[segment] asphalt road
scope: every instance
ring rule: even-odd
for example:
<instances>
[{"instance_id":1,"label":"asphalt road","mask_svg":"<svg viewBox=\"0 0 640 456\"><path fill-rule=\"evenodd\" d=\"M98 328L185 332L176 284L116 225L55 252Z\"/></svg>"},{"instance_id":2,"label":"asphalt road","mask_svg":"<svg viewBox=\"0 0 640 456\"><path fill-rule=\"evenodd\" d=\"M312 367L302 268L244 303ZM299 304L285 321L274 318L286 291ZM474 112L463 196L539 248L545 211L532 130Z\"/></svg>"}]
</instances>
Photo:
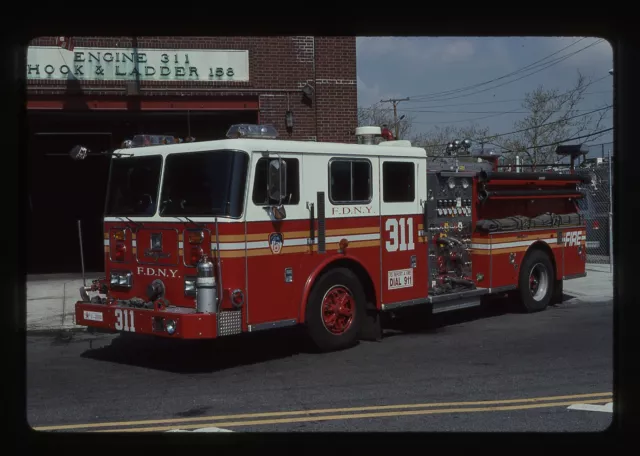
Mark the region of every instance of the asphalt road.
<instances>
[{"instance_id":1,"label":"asphalt road","mask_svg":"<svg viewBox=\"0 0 640 456\"><path fill-rule=\"evenodd\" d=\"M556 432L605 430L611 423L612 413L568 410L568 405L593 401L601 405L612 401L613 381L612 353L613 309L612 301L583 303L575 299L537 314L527 315L504 313L500 306L490 309L472 309L436 316L426 323L415 317L399 319L381 342L363 342L350 350L318 355L301 349L296 331L256 334L202 343L151 340L103 335L78 334L66 341L47 336L29 336L27 342L27 418L33 428L60 431L111 430L191 430L216 426L235 431L529 431Z\"/></svg>"}]
</instances>

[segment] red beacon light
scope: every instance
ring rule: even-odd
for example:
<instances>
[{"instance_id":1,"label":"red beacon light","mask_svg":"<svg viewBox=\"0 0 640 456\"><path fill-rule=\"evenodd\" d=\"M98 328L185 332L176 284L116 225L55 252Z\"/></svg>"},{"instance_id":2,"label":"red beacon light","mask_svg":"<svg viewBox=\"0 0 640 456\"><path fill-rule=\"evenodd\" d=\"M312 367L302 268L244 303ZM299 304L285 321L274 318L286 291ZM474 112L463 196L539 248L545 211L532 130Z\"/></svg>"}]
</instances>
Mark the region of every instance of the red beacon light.
<instances>
[{"instance_id":1,"label":"red beacon light","mask_svg":"<svg viewBox=\"0 0 640 456\"><path fill-rule=\"evenodd\" d=\"M231 139L242 138L267 139L275 139L279 136L276 128L272 125L242 124L235 124L230 127L226 134L226 137Z\"/></svg>"}]
</instances>

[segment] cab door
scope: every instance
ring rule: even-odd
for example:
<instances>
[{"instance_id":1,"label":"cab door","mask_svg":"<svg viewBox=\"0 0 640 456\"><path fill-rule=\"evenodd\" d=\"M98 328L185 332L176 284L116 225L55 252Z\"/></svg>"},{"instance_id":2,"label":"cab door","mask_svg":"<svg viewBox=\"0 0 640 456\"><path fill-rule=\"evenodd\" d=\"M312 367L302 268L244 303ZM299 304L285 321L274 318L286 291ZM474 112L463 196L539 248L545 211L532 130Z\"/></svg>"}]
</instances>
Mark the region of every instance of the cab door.
<instances>
[{"instance_id":1,"label":"cab door","mask_svg":"<svg viewBox=\"0 0 640 456\"><path fill-rule=\"evenodd\" d=\"M427 297L427 246L421 242L418 234L423 222L421 201L426 195L426 164L418 159L389 157L380 159L380 204L382 243L382 303L386 305Z\"/></svg>"},{"instance_id":2,"label":"cab door","mask_svg":"<svg viewBox=\"0 0 640 456\"><path fill-rule=\"evenodd\" d=\"M309 234L308 212L305 202L301 200L301 175L304 157L302 153L278 152L263 153L259 152L253 154L252 176L247 205L246 232L245 238L246 248L245 252L247 276L247 324L257 327L264 324L278 324L297 318L299 309L296 290L304 284L304 278L300 271L300 257L307 247L307 238ZM286 212L286 217L280 220L274 219L270 209L279 202L270 198L268 188L269 163L279 158L285 162L286 194L282 204Z\"/></svg>"}]
</instances>

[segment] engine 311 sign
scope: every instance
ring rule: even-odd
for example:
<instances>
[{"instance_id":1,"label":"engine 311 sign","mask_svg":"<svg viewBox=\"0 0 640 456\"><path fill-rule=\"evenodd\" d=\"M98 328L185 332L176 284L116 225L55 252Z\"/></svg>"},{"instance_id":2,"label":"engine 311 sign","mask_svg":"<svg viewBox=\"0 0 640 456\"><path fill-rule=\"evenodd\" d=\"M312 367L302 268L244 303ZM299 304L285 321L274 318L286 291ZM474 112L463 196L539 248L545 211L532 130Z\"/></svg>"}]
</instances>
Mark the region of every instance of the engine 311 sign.
<instances>
[{"instance_id":1,"label":"engine 311 sign","mask_svg":"<svg viewBox=\"0 0 640 456\"><path fill-rule=\"evenodd\" d=\"M75 48L71 51L53 46L33 46L28 49L26 73L28 79L70 80L101 80L112 81L116 80L129 81L138 79L148 81L249 81L249 56L247 50L142 49L114 48Z\"/></svg>"}]
</instances>

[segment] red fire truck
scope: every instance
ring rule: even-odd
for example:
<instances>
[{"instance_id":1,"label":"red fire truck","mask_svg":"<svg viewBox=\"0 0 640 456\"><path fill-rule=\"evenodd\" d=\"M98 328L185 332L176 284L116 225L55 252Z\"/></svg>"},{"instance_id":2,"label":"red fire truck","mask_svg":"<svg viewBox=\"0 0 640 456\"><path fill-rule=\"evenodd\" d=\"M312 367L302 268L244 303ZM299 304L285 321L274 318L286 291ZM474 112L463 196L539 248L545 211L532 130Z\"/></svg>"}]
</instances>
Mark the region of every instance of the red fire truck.
<instances>
[{"instance_id":1,"label":"red fire truck","mask_svg":"<svg viewBox=\"0 0 640 456\"><path fill-rule=\"evenodd\" d=\"M225 139L213 141L134 140L110 154L112 158L104 219L105 277L80 289L81 299L76 305L76 324L105 330L184 339L205 339L302 324L311 340L322 350L334 350L381 337L381 315L409 306L423 306L435 313L479 305L485 297L508 294L526 312L540 311L561 299L563 280L586 276L585 226L576 205L587 177L574 174L497 172L496 156L471 152L469 140L453 142L443 157L427 157L425 150L402 140L377 143L380 127L358 128L358 145L280 140L271 125L232 125ZM72 158L83 159L93 153L78 145L71 152Z\"/></svg>"}]
</instances>

